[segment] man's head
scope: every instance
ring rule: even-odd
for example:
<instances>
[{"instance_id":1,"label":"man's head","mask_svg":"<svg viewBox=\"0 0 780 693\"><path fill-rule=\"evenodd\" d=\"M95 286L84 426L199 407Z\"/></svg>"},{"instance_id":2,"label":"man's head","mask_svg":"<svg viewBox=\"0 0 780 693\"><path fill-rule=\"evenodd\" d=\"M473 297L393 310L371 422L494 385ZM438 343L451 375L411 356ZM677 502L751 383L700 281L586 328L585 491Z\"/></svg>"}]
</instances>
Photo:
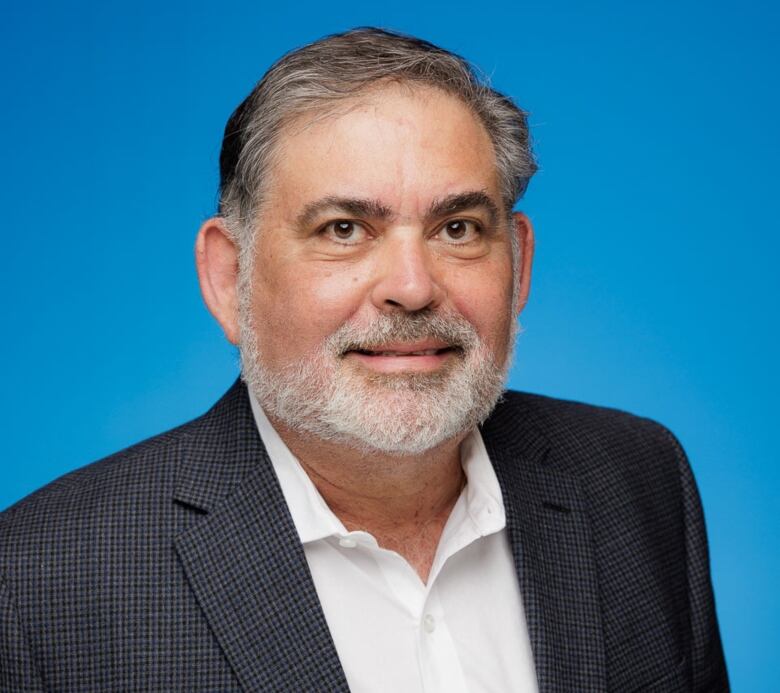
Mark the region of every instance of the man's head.
<instances>
[{"instance_id":1,"label":"man's head","mask_svg":"<svg viewBox=\"0 0 780 693\"><path fill-rule=\"evenodd\" d=\"M230 117L225 128L220 159L220 190L219 211L239 240L249 246L257 228L256 219L275 159L279 154L278 142L292 122L307 113L323 117L357 96L391 83L434 88L448 93L468 106L482 123L492 142L500 183L502 204L508 214L537 169L531 152L526 116L510 99L491 88L463 58L420 39L372 28L361 28L325 38L290 52L274 64Z\"/></svg>"},{"instance_id":2,"label":"man's head","mask_svg":"<svg viewBox=\"0 0 780 693\"><path fill-rule=\"evenodd\" d=\"M463 433L487 415L500 394L512 350L514 315L527 298L532 242L530 223L510 211L534 171L524 114L506 98L482 84L462 59L420 40L368 29L327 38L283 57L229 119L223 143L220 216L205 223L198 238L198 263L204 298L232 341L241 347L243 376L270 416L297 430L350 445L399 454L419 453Z\"/></svg>"}]
</instances>

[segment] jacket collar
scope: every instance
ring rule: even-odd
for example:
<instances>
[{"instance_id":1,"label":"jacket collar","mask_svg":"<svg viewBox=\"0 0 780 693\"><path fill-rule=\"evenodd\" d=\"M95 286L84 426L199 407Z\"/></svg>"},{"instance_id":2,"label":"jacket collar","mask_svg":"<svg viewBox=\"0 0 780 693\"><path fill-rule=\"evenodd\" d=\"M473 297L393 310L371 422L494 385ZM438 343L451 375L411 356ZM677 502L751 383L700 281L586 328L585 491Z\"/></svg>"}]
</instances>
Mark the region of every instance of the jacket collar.
<instances>
[{"instance_id":1,"label":"jacket collar","mask_svg":"<svg viewBox=\"0 0 780 693\"><path fill-rule=\"evenodd\" d=\"M204 516L176 538L176 548L194 592L243 687L248 690L349 690L289 511L254 422L246 387L238 381L214 408L198 421L183 442L183 456L176 482L175 500ZM606 688L604 651L597 576L585 499L577 479L565 470L569 463L542 432L545 426L526 399L519 405L500 404L481 431L503 492L510 541L526 613L540 692L559 690L602 690Z\"/></svg>"},{"instance_id":2,"label":"jacket collar","mask_svg":"<svg viewBox=\"0 0 780 693\"><path fill-rule=\"evenodd\" d=\"M577 478L567 471L572 462L552 444L542 431L552 428L522 396L512 395L516 406L500 405L483 427L483 436L502 488L507 515L507 526L525 610L540 691L577 690L606 690L606 670L598 580L586 500Z\"/></svg>"},{"instance_id":3,"label":"jacket collar","mask_svg":"<svg viewBox=\"0 0 780 693\"><path fill-rule=\"evenodd\" d=\"M176 549L196 597L244 690L349 690L316 593L301 545L253 419L245 386L237 382L211 411L194 424L193 432L183 442L184 454L177 476L175 500L204 515L175 539Z\"/></svg>"}]
</instances>

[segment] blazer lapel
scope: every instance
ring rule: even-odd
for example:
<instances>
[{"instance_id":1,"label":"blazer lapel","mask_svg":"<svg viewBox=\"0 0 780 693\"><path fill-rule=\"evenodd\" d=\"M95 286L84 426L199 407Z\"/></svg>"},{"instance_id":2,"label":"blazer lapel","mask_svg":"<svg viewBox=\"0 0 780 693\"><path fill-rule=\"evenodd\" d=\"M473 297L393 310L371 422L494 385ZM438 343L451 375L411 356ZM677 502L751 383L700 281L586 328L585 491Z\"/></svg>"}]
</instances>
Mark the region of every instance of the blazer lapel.
<instances>
[{"instance_id":1,"label":"blazer lapel","mask_svg":"<svg viewBox=\"0 0 780 693\"><path fill-rule=\"evenodd\" d=\"M321 690L348 691L347 683L325 620L297 533L256 427L244 386L238 382L202 420L201 430L186 443L185 457L177 480L176 501L203 515L175 539L176 548L188 579L204 613L236 675L246 690Z\"/></svg>"},{"instance_id":2,"label":"blazer lapel","mask_svg":"<svg viewBox=\"0 0 780 693\"><path fill-rule=\"evenodd\" d=\"M555 457L548 440L533 425L532 418L507 421L503 420L508 409L499 407L483 428L483 436L503 492L507 515L507 526L525 609L540 691L602 691L606 689L605 657L597 575L586 505L576 478L558 470Z\"/></svg>"}]
</instances>

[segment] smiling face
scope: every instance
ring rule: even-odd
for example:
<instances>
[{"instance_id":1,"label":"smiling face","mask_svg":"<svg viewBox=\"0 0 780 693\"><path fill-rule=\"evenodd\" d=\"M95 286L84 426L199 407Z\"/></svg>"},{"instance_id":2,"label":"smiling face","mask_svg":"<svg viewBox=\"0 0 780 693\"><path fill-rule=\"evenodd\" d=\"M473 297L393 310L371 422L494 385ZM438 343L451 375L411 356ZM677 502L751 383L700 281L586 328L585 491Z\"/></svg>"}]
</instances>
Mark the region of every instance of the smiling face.
<instances>
[{"instance_id":1,"label":"smiling face","mask_svg":"<svg viewBox=\"0 0 780 693\"><path fill-rule=\"evenodd\" d=\"M242 310L240 332L244 376L268 414L292 428L344 443L398 453L420 452L468 430L488 414L501 392L510 354L515 322L512 307L518 278L513 271L511 233L531 231L507 219L501 201L492 144L483 126L463 103L437 89L390 86L340 106L338 113L295 121L282 137L259 219L251 281L251 298Z\"/></svg>"}]
</instances>

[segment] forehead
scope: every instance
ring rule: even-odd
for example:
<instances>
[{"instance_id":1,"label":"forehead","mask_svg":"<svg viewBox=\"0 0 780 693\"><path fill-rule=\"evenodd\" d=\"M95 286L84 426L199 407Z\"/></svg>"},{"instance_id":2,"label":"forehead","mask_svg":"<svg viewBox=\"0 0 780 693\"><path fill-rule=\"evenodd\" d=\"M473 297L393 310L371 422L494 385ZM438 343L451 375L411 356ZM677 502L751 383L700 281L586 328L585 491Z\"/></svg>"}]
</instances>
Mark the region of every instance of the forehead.
<instances>
[{"instance_id":1,"label":"forehead","mask_svg":"<svg viewBox=\"0 0 780 693\"><path fill-rule=\"evenodd\" d=\"M435 200L467 190L482 190L499 204L499 187L493 146L485 128L468 106L455 97L433 88L391 85L339 103L327 111L315 111L299 117L287 126L280 139L265 196L265 210L293 214L296 209L314 199L329 196L377 199L401 217L418 217Z\"/></svg>"}]
</instances>

